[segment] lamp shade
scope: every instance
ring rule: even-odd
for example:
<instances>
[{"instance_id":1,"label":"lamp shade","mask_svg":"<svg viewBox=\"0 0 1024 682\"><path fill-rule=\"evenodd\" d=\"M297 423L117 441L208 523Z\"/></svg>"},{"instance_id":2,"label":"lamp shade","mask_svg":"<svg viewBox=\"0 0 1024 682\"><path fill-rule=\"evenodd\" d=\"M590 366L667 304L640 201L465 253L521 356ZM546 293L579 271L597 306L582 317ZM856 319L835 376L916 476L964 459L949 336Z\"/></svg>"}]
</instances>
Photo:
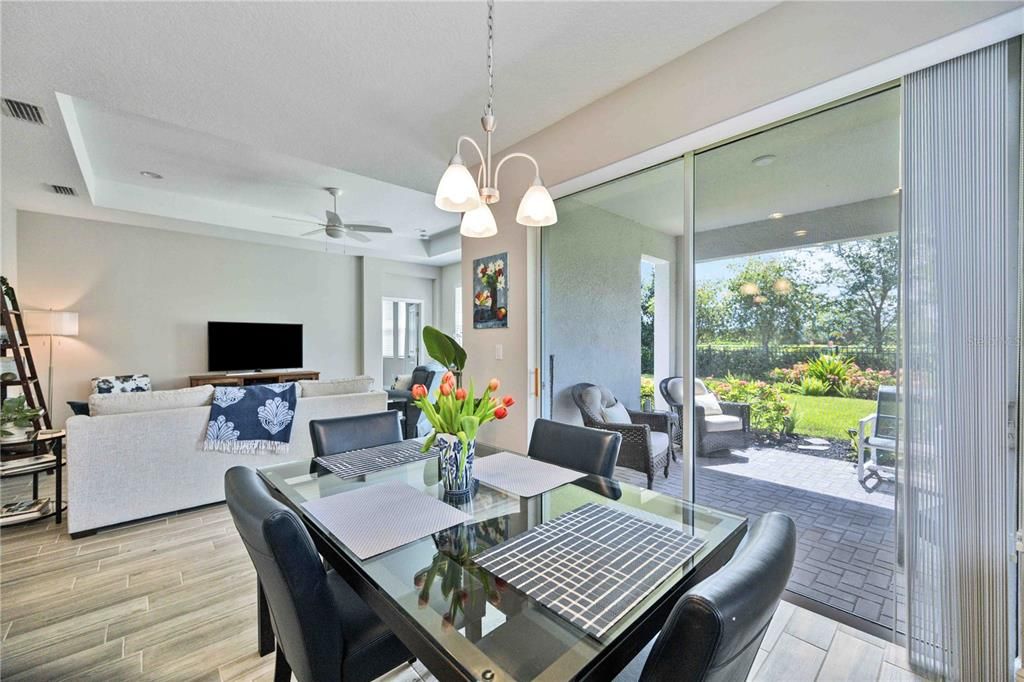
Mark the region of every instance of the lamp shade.
<instances>
[{"instance_id":1,"label":"lamp shade","mask_svg":"<svg viewBox=\"0 0 1024 682\"><path fill-rule=\"evenodd\" d=\"M548 226L557 222L557 215L554 203L548 191L538 177L524 195L519 205L516 220L520 224L526 226Z\"/></svg>"},{"instance_id":2,"label":"lamp shade","mask_svg":"<svg viewBox=\"0 0 1024 682\"><path fill-rule=\"evenodd\" d=\"M493 215L489 207L485 204L481 203L479 207L466 212L463 217L460 228L460 234L467 237L478 238L483 238L492 236L497 234L497 226Z\"/></svg>"},{"instance_id":3,"label":"lamp shade","mask_svg":"<svg viewBox=\"0 0 1024 682\"><path fill-rule=\"evenodd\" d=\"M479 191L473 177L457 156L448 166L439 182L435 197L435 206L443 210L451 212L464 212L473 210L480 205Z\"/></svg>"},{"instance_id":4,"label":"lamp shade","mask_svg":"<svg viewBox=\"0 0 1024 682\"><path fill-rule=\"evenodd\" d=\"M78 336L78 313L69 311L39 310L24 310L23 315L27 334L41 336Z\"/></svg>"}]
</instances>

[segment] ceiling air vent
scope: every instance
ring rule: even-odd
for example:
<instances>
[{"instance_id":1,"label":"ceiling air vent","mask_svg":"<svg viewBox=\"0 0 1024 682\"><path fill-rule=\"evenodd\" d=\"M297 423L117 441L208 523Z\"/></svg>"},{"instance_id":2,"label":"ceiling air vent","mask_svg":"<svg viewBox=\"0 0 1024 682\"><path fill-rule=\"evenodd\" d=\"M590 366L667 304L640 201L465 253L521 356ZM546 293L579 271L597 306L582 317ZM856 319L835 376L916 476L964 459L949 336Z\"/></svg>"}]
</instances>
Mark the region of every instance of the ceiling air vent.
<instances>
[{"instance_id":1,"label":"ceiling air vent","mask_svg":"<svg viewBox=\"0 0 1024 682\"><path fill-rule=\"evenodd\" d=\"M35 105L7 98L2 99L4 115L20 120L40 125L44 125L43 110L39 107Z\"/></svg>"},{"instance_id":2,"label":"ceiling air vent","mask_svg":"<svg viewBox=\"0 0 1024 682\"><path fill-rule=\"evenodd\" d=\"M75 189L69 186L55 185L51 185L53 191L57 194L67 196L77 196Z\"/></svg>"}]
</instances>

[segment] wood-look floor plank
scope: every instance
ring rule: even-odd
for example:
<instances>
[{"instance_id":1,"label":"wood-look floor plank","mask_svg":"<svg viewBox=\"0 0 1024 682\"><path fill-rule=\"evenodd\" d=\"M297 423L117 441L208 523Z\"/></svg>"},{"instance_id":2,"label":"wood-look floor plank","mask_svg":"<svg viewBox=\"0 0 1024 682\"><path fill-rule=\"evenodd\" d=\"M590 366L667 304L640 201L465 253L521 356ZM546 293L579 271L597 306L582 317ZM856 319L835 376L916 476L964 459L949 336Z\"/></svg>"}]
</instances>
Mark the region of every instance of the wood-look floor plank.
<instances>
[{"instance_id":1,"label":"wood-look floor plank","mask_svg":"<svg viewBox=\"0 0 1024 682\"><path fill-rule=\"evenodd\" d=\"M59 678L57 682L108 682L138 680L142 679L142 657L141 652L127 657L97 666L87 670L76 670L63 677Z\"/></svg>"},{"instance_id":2,"label":"wood-look floor plank","mask_svg":"<svg viewBox=\"0 0 1024 682\"><path fill-rule=\"evenodd\" d=\"M55 619L35 614L29 617L36 621L41 620L47 623L38 627L21 626L22 621L15 620L4 642L6 644L19 642L21 638L32 639L45 642L53 641L69 634L89 629L100 624L106 625L111 619L146 611L148 606L146 597L141 597L105 605L96 605L72 616Z\"/></svg>"},{"instance_id":3,"label":"wood-look floor plank","mask_svg":"<svg viewBox=\"0 0 1024 682\"><path fill-rule=\"evenodd\" d=\"M788 682L811 682L815 679L827 652L785 632L780 636L772 650L765 659L754 677L754 682L778 682L784 680Z\"/></svg>"},{"instance_id":4,"label":"wood-look floor plank","mask_svg":"<svg viewBox=\"0 0 1024 682\"><path fill-rule=\"evenodd\" d=\"M221 682L248 682L258 676L274 672L274 655L269 655L261 658L256 651L252 651L223 665L219 669Z\"/></svg>"},{"instance_id":5,"label":"wood-look floor plank","mask_svg":"<svg viewBox=\"0 0 1024 682\"><path fill-rule=\"evenodd\" d=\"M2 653L4 677L44 664L52 658L54 650L60 651L62 655L68 655L106 643L106 628L102 623L92 628L70 633L64 636L47 641L40 638L27 637L5 642L0 649Z\"/></svg>"},{"instance_id":6,"label":"wood-look floor plank","mask_svg":"<svg viewBox=\"0 0 1024 682\"><path fill-rule=\"evenodd\" d=\"M115 662L121 658L122 645L120 641L106 643L66 655L61 652L53 651L53 655L50 659L38 666L16 673L8 675L6 669L4 677L5 682L52 680L59 679L63 677L74 677L79 672L92 669L103 664Z\"/></svg>"},{"instance_id":7,"label":"wood-look floor plank","mask_svg":"<svg viewBox=\"0 0 1024 682\"><path fill-rule=\"evenodd\" d=\"M874 682L878 677L883 658L883 648L839 630L835 635L819 673L819 679L825 682Z\"/></svg>"}]
</instances>

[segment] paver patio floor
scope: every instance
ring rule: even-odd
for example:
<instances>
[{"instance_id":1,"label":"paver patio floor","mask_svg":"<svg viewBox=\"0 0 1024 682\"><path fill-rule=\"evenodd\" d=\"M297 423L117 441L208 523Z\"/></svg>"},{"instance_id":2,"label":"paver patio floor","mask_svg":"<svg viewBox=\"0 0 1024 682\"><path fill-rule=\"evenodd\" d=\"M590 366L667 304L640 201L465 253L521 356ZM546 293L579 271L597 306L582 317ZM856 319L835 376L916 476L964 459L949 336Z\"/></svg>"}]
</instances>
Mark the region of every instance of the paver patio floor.
<instances>
[{"instance_id":1,"label":"paver patio floor","mask_svg":"<svg viewBox=\"0 0 1024 682\"><path fill-rule=\"evenodd\" d=\"M855 464L770 448L753 447L718 458L697 458L696 502L748 517L752 521L769 511L780 511L794 518L798 531L796 560L788 589L891 628L894 620L894 486L871 477L866 488L857 481ZM679 497L681 492L680 464L672 463L669 477L655 476L655 490ZM643 486L647 483L643 474L618 467L617 474L620 479Z\"/></svg>"}]
</instances>

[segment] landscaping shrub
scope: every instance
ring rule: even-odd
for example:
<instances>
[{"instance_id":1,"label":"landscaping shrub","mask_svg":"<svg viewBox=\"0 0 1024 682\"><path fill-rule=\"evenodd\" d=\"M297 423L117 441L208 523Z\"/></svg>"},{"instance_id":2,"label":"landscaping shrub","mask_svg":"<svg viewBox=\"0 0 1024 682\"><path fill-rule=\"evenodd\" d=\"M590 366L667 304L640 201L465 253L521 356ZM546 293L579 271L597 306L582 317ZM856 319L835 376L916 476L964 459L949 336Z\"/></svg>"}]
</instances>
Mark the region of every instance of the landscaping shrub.
<instances>
[{"instance_id":1,"label":"landscaping shrub","mask_svg":"<svg viewBox=\"0 0 1024 682\"><path fill-rule=\"evenodd\" d=\"M811 396L826 396L832 394L833 388L831 384L813 376L805 375L798 385L792 386L792 392L802 395Z\"/></svg>"},{"instance_id":2,"label":"landscaping shrub","mask_svg":"<svg viewBox=\"0 0 1024 682\"><path fill-rule=\"evenodd\" d=\"M791 409L778 387L763 381L751 381L728 375L722 380L711 378L705 379L705 384L721 401L730 402L749 403L751 412L751 425L753 429L778 434L786 428L786 418Z\"/></svg>"},{"instance_id":3,"label":"landscaping shrub","mask_svg":"<svg viewBox=\"0 0 1024 682\"><path fill-rule=\"evenodd\" d=\"M839 395L841 388L847 384L849 370L853 363L852 359L836 354L822 354L807 363L805 374L802 384L806 384L808 379L814 379L826 386L826 393L804 393L812 395Z\"/></svg>"},{"instance_id":4,"label":"landscaping shrub","mask_svg":"<svg viewBox=\"0 0 1024 682\"><path fill-rule=\"evenodd\" d=\"M849 398L876 399L879 385L896 385L898 377L897 372L867 368L862 370L855 362L847 362L844 369L839 369L834 362L824 361L817 364L817 371L812 372L811 367L815 365L814 361L804 363L796 363L789 368L775 368L770 373L770 379L780 385L783 391L804 395L837 395ZM829 375L839 377L844 375L846 379L837 383L829 380ZM810 377L815 378L815 382L805 382ZM822 384L825 384L826 391L822 392Z\"/></svg>"},{"instance_id":5,"label":"landscaping shrub","mask_svg":"<svg viewBox=\"0 0 1024 682\"><path fill-rule=\"evenodd\" d=\"M654 403L655 388L653 378L645 376L641 376L640 397L641 409L653 409Z\"/></svg>"}]
</instances>

